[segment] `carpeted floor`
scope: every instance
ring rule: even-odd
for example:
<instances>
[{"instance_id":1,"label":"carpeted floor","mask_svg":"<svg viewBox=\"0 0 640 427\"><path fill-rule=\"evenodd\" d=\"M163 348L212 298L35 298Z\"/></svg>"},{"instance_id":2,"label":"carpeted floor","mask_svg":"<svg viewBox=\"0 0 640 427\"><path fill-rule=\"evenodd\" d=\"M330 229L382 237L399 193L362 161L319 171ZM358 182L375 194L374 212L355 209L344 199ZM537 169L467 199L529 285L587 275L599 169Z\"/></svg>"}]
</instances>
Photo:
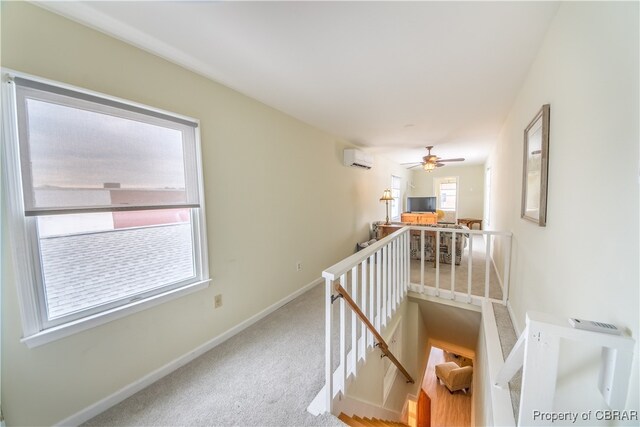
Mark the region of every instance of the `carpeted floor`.
<instances>
[{"instance_id":1,"label":"carpeted floor","mask_svg":"<svg viewBox=\"0 0 640 427\"><path fill-rule=\"evenodd\" d=\"M471 294L474 295L484 296L485 290L485 245L483 237L479 235L475 235L473 245L472 272L472 281ZM458 292L467 293L468 287L468 253L469 245L467 244L462 256L461 264L455 266L455 285L454 289ZM490 262L490 278L489 297L497 299L502 299L502 291L492 263ZM440 263L440 280L439 285L441 289L451 290L451 264ZM435 287L435 274L436 270L432 261L429 262L425 261L425 277L424 282L425 286ZM411 266L410 279L412 283L420 284L420 260L411 260Z\"/></svg>"},{"instance_id":2,"label":"carpeted floor","mask_svg":"<svg viewBox=\"0 0 640 427\"><path fill-rule=\"evenodd\" d=\"M320 284L254 325L181 368L87 422L87 426L286 426L320 425L343 426L341 422L332 415L311 416L305 409L324 385L324 285Z\"/></svg>"},{"instance_id":3,"label":"carpeted floor","mask_svg":"<svg viewBox=\"0 0 640 427\"><path fill-rule=\"evenodd\" d=\"M320 425L343 426L341 422L332 415L313 416L305 410L324 385L324 283L315 287L254 325L181 368L85 423L88 426L286 426ZM472 294L484 294L484 247L482 240L476 240L474 246ZM467 292L467 250L460 266L456 266L456 291ZM337 329L339 304L334 304L334 369L338 362L338 338ZM450 264L441 264L441 284L442 288L450 288ZM500 299L502 294L492 266L490 296ZM411 282L419 283L420 273L419 262L412 261ZM434 284L435 268L425 265L425 284ZM347 321L347 336L350 336L350 322ZM347 339L347 353L351 345Z\"/></svg>"}]
</instances>

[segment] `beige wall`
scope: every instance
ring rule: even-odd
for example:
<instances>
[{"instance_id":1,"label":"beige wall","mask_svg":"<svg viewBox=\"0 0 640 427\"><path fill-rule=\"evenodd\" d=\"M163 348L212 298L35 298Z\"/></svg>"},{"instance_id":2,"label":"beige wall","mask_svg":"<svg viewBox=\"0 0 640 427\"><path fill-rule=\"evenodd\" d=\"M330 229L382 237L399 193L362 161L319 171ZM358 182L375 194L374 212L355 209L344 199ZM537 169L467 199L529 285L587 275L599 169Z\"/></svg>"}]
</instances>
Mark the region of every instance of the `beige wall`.
<instances>
[{"instance_id":1,"label":"beige wall","mask_svg":"<svg viewBox=\"0 0 640 427\"><path fill-rule=\"evenodd\" d=\"M523 329L526 311L534 310L613 323L629 330L637 342L639 329L639 202L638 181L639 139L638 64L639 36L638 3L595 2L591 3L562 3L503 128L497 145L487 164L492 167L492 227L513 232L513 250L510 299L517 327ZM545 102L551 106L548 212L547 227L541 227L520 218L523 130ZM561 370L556 397L555 411L605 408L604 402L597 389L597 376L600 357L598 348L566 344L562 346ZM635 358L628 407L638 410L638 348L636 343ZM612 221L607 212L617 212Z\"/></svg>"},{"instance_id":2,"label":"beige wall","mask_svg":"<svg viewBox=\"0 0 640 427\"><path fill-rule=\"evenodd\" d=\"M207 289L31 350L19 342L21 328L5 223L2 236L7 246L2 258L2 409L9 425L43 425L58 422L135 381L224 332L318 278L323 269L353 252L356 242L368 239L369 222L385 218L384 205L377 200L389 185L391 173L406 178L406 170L377 156L372 171L342 166L343 142L232 90L105 35L25 3L2 2L2 66L116 96L201 119L210 272L214 283ZM213 311L213 296L222 293L224 306ZM296 261L302 261L304 270L296 273Z\"/></svg>"},{"instance_id":3,"label":"beige wall","mask_svg":"<svg viewBox=\"0 0 640 427\"><path fill-rule=\"evenodd\" d=\"M420 309L429 338L431 345L471 358L475 358L475 352L477 345L478 333L481 320L481 316L480 312L455 306L445 305L437 302L433 302L415 297L411 299L416 302Z\"/></svg>"},{"instance_id":4,"label":"beige wall","mask_svg":"<svg viewBox=\"0 0 640 427\"><path fill-rule=\"evenodd\" d=\"M484 190L484 165L472 165L466 166L448 165L444 167L438 168L432 172L427 172L419 168L412 170L410 178L413 188L409 187L408 196L435 196L433 183L434 178L449 177L458 177L459 192L458 209L458 217L461 218L467 217L481 219L483 218Z\"/></svg>"}]
</instances>

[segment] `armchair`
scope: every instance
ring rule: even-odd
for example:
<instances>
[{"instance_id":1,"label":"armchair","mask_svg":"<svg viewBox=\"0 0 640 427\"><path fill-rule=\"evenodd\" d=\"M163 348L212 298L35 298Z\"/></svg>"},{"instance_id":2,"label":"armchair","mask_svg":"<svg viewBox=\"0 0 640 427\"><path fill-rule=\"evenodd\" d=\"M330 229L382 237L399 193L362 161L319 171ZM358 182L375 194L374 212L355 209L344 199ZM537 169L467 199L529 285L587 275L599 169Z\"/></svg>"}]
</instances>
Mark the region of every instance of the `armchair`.
<instances>
[{"instance_id":1,"label":"armchair","mask_svg":"<svg viewBox=\"0 0 640 427\"><path fill-rule=\"evenodd\" d=\"M458 390L469 389L471 385L473 369L472 366L459 367L455 362L447 362L435 366L436 375L439 381L442 381L447 388L452 393Z\"/></svg>"}]
</instances>

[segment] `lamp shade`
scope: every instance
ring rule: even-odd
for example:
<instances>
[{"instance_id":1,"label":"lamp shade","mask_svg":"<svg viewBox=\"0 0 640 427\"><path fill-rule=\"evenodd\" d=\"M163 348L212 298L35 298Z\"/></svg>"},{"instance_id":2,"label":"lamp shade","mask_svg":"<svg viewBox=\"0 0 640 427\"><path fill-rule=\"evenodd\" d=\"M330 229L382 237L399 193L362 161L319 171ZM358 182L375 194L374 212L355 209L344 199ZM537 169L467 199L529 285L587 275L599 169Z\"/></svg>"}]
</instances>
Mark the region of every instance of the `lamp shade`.
<instances>
[{"instance_id":1,"label":"lamp shade","mask_svg":"<svg viewBox=\"0 0 640 427\"><path fill-rule=\"evenodd\" d=\"M394 199L392 196L391 192L389 189L385 189L387 190L384 190L383 195L380 199L380 201L390 201Z\"/></svg>"}]
</instances>

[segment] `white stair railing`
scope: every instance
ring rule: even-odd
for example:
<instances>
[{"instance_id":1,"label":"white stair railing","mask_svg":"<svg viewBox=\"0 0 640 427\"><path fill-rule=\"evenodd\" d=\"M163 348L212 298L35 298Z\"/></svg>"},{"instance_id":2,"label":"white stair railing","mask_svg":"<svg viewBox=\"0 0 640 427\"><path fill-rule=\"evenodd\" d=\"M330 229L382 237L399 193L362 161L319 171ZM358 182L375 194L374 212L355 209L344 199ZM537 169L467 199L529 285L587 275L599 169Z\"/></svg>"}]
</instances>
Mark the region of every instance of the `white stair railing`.
<instances>
[{"instance_id":1,"label":"white stair railing","mask_svg":"<svg viewBox=\"0 0 640 427\"><path fill-rule=\"evenodd\" d=\"M352 255L323 272L326 291L325 322L325 386L308 408L309 412L316 414L332 411L334 399L345 394L347 382L356 377L359 363L366 361L367 353L373 350L377 343L374 336L352 310L348 326L345 298L338 298L334 293L334 282L339 281L341 287L345 289L373 325L378 332L383 330L406 296L409 286L409 227L404 227L385 238ZM338 303L338 323L337 327L339 336L338 367L334 370L334 358L332 342L334 333L334 317L333 302Z\"/></svg>"},{"instance_id":2,"label":"white stair railing","mask_svg":"<svg viewBox=\"0 0 640 427\"><path fill-rule=\"evenodd\" d=\"M476 230L430 226L411 226L411 245L418 246L419 260L412 260L419 263L420 274L418 282L412 281L410 290L420 293L477 305L481 305L482 301L486 299L504 304L507 302L509 293L509 277L511 258L511 245L512 233L501 231ZM462 263L462 254L467 251L467 280L466 293L455 289L457 269L456 268L457 249L449 249L451 258L450 265L446 266L450 271L450 280L448 284L441 283L441 244L434 244L442 241L443 233L451 235L451 242L448 246L452 248L461 247L461 265ZM484 275L483 292L472 292L473 276L473 257L478 251L474 252L474 236L484 236L485 243L484 250ZM502 269L501 275L495 270L496 277L499 282L502 298L492 298L490 290L491 273L495 266L492 253L492 248L496 239L500 239L500 249ZM429 261L425 258L427 254L426 243L427 238L431 239L435 249L435 261ZM427 283L426 275L427 269L435 269L435 277L431 283Z\"/></svg>"},{"instance_id":3,"label":"white stair railing","mask_svg":"<svg viewBox=\"0 0 640 427\"><path fill-rule=\"evenodd\" d=\"M625 335L615 335L572 328L567 318L536 312L528 312L524 330L495 378L494 387L505 388L518 370L522 368L522 379L518 421L520 426L549 425L553 424L551 418L537 417L536 413L552 413L553 407L561 339L583 342L602 347L602 357L598 387L610 409L621 411L625 408L633 359L634 339Z\"/></svg>"},{"instance_id":4,"label":"white stair railing","mask_svg":"<svg viewBox=\"0 0 640 427\"><path fill-rule=\"evenodd\" d=\"M508 297L511 233L503 232L435 227L405 226L396 232L341 261L322 273L325 283L325 386L309 406L308 411L315 415L332 411L334 399L344 396L348 382L357 376L359 364L365 362L368 354L376 344L376 339L352 310L348 319L345 300L334 295L334 282L338 282L357 304L378 332L382 331L410 290L421 293L478 305L487 300L505 304ZM451 278L449 289L443 289L440 285L440 244L436 245L435 264L426 265L424 245L427 233L433 233L436 242L440 242L441 233L452 233L451 247L456 248L456 239L468 239L468 275L466 292L455 291L456 274L455 253L451 257ZM485 235L485 263L484 294L472 293L472 271L473 235ZM490 271L493 267L491 255L492 238L503 238L501 249L503 257L502 299L490 299ZM411 241L419 236L420 242L420 284L411 283ZM425 268L435 268L435 283L431 285L425 283ZM333 338L337 328L338 338L337 367L334 371L334 357ZM338 304L337 313L334 313L333 302ZM334 318L337 314L337 325L334 325Z\"/></svg>"}]
</instances>

